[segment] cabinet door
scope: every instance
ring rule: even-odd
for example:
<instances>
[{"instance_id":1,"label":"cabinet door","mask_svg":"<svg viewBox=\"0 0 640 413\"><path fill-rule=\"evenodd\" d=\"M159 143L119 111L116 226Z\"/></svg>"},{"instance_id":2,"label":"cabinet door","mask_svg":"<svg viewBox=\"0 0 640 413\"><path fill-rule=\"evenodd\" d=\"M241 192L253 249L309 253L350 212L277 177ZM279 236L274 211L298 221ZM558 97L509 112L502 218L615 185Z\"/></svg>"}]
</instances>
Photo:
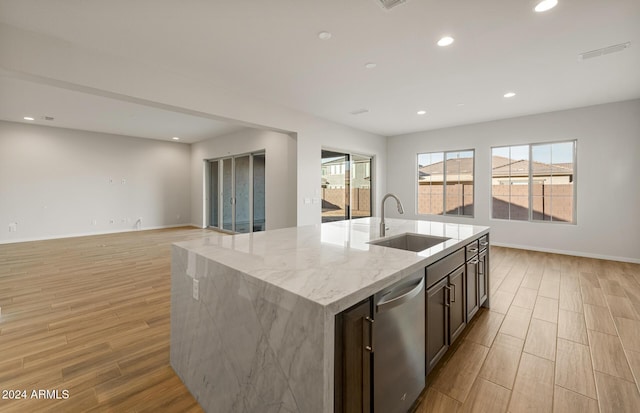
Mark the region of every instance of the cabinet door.
<instances>
[{"instance_id":1,"label":"cabinet door","mask_svg":"<svg viewBox=\"0 0 640 413\"><path fill-rule=\"evenodd\" d=\"M466 326L465 307L465 285L464 281L465 269L463 265L449 275L449 285L450 289L449 294L449 318L450 344L452 344L462 332Z\"/></svg>"},{"instance_id":2,"label":"cabinet door","mask_svg":"<svg viewBox=\"0 0 640 413\"><path fill-rule=\"evenodd\" d=\"M371 408L371 370L372 366L371 337L371 309L370 300L367 300L347 310L337 317L336 333L336 372L335 395L335 411L344 413L359 412L369 412Z\"/></svg>"},{"instance_id":3,"label":"cabinet door","mask_svg":"<svg viewBox=\"0 0 640 413\"><path fill-rule=\"evenodd\" d=\"M487 298L488 286L488 270L489 272L487 250L485 250L479 254L478 273L478 287L479 303L480 305L484 304Z\"/></svg>"},{"instance_id":4,"label":"cabinet door","mask_svg":"<svg viewBox=\"0 0 640 413\"><path fill-rule=\"evenodd\" d=\"M446 352L449 348L448 319L448 285L449 279L447 276L427 290L426 323L426 338L427 364L426 369L428 374Z\"/></svg>"},{"instance_id":5,"label":"cabinet door","mask_svg":"<svg viewBox=\"0 0 640 413\"><path fill-rule=\"evenodd\" d=\"M478 292L477 290L478 286L477 278L478 274L478 257L474 257L466 263L466 299L467 323L469 322L479 309Z\"/></svg>"}]
</instances>

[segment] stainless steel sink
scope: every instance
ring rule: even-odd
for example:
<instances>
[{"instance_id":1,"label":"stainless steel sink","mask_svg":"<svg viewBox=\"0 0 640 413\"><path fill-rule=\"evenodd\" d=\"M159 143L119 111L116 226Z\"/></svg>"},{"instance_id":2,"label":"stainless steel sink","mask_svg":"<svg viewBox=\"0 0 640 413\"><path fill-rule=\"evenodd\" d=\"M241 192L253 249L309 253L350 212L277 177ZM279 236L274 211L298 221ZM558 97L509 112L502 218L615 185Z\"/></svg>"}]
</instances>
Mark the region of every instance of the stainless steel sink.
<instances>
[{"instance_id":1,"label":"stainless steel sink","mask_svg":"<svg viewBox=\"0 0 640 413\"><path fill-rule=\"evenodd\" d=\"M417 252L425 250L450 239L450 238L425 235L410 233L405 233L399 235L369 242L369 244Z\"/></svg>"}]
</instances>

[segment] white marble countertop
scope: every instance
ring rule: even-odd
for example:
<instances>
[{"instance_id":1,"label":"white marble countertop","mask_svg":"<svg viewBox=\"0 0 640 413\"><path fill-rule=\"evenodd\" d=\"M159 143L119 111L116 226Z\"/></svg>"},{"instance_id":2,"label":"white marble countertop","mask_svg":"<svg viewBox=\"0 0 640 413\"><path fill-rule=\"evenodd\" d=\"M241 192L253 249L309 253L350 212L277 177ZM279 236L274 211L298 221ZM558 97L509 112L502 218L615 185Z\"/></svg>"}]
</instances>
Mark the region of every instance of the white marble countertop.
<instances>
[{"instance_id":1,"label":"white marble countertop","mask_svg":"<svg viewBox=\"0 0 640 413\"><path fill-rule=\"evenodd\" d=\"M379 239L379 217L367 218L230 236L213 233L207 238L175 243L191 253L219 263L271 284L321 305L330 313L336 314L365 298L460 248L469 241L489 232L489 227L426 221L387 219L387 238L407 232L452 238L442 243L419 253L374 245L367 242Z\"/></svg>"}]
</instances>

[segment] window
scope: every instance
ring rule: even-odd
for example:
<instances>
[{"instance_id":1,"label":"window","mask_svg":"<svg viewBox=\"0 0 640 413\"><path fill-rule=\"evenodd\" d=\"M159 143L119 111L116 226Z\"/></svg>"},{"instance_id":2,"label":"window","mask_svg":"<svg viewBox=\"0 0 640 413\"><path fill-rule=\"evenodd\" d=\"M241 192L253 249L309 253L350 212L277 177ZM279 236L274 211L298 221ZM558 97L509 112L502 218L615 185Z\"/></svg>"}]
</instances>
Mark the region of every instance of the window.
<instances>
[{"instance_id":1,"label":"window","mask_svg":"<svg viewBox=\"0 0 640 413\"><path fill-rule=\"evenodd\" d=\"M418 214L473 216L474 212L474 151L469 149L464 151L439 152L418 154L418 183L417 210Z\"/></svg>"},{"instance_id":2,"label":"window","mask_svg":"<svg viewBox=\"0 0 640 413\"><path fill-rule=\"evenodd\" d=\"M371 177L370 173L372 160L372 156L367 156L327 150L322 150L321 156L322 162L321 168L322 172L321 182L322 200L322 223L371 216Z\"/></svg>"},{"instance_id":3,"label":"window","mask_svg":"<svg viewBox=\"0 0 640 413\"><path fill-rule=\"evenodd\" d=\"M575 200L576 196L575 173L576 140L570 141L499 147L492 148L492 218L499 219L529 221L549 221L575 223Z\"/></svg>"}]
</instances>

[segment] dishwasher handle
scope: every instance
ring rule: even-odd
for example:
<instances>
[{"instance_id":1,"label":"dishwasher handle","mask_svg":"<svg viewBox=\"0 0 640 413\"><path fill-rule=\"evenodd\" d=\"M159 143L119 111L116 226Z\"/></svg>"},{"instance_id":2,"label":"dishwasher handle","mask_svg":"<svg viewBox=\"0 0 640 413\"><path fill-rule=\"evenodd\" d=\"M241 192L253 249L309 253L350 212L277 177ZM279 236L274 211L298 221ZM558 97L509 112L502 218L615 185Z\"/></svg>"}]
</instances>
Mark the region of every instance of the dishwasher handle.
<instances>
[{"instance_id":1,"label":"dishwasher handle","mask_svg":"<svg viewBox=\"0 0 640 413\"><path fill-rule=\"evenodd\" d=\"M385 297L393 294L393 290L383 296L381 301L376 304L376 312L384 312L403 304L410 300L416 296L423 290L424 284L424 277L422 277L418 283L409 291L399 296L386 300L385 301Z\"/></svg>"}]
</instances>

